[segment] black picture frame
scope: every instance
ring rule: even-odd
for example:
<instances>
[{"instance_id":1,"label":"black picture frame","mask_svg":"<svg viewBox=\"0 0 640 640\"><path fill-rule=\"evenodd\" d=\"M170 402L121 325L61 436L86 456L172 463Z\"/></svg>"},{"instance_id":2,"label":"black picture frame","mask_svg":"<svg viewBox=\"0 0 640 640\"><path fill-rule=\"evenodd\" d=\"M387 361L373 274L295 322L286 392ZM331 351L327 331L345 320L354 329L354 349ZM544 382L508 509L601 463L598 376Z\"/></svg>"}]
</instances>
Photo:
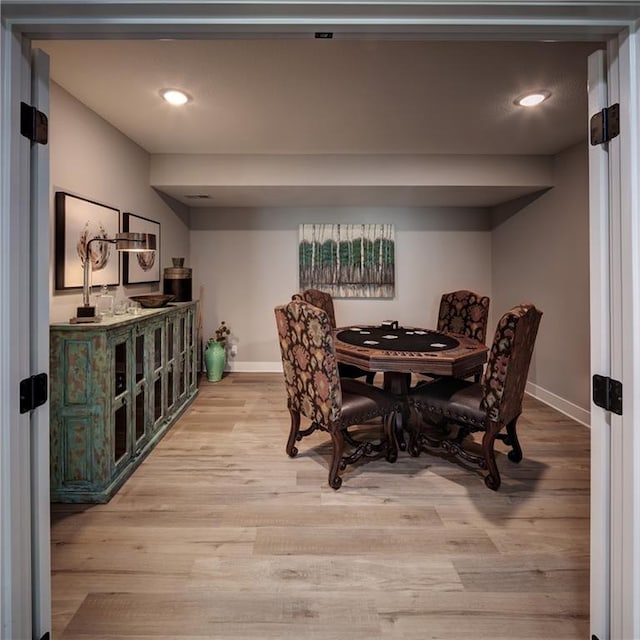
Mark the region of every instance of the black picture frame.
<instances>
[{"instance_id":1,"label":"black picture frame","mask_svg":"<svg viewBox=\"0 0 640 640\"><path fill-rule=\"evenodd\" d=\"M128 212L123 212L123 232L150 233L156 235L156 250L152 252L123 252L123 285L150 283L160 283L160 223L142 216Z\"/></svg>"},{"instance_id":2,"label":"black picture frame","mask_svg":"<svg viewBox=\"0 0 640 640\"><path fill-rule=\"evenodd\" d=\"M83 287L83 270L84 260L81 247L92 237L102 237L113 239L120 230L120 209L63 191L57 191L55 195L55 246L54 250L55 274L55 290L79 289ZM90 286L116 286L120 284L120 262L118 253L113 244L106 243L92 243L91 251L94 267L91 272Z\"/></svg>"}]
</instances>

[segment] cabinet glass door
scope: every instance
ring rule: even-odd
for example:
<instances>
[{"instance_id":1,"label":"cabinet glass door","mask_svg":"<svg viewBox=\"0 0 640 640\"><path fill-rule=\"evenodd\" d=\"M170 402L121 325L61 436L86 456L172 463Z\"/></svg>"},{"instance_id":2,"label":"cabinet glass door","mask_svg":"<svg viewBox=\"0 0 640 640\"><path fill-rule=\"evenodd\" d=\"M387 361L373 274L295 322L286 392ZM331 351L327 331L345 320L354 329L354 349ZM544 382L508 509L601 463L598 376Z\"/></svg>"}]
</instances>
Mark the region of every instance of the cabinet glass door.
<instances>
[{"instance_id":1,"label":"cabinet glass door","mask_svg":"<svg viewBox=\"0 0 640 640\"><path fill-rule=\"evenodd\" d=\"M194 314L192 309L189 309L187 313L187 364L188 386L189 392L196 388L197 380L197 365L196 348L195 344L196 340L194 328Z\"/></svg>"},{"instance_id":2,"label":"cabinet glass door","mask_svg":"<svg viewBox=\"0 0 640 640\"><path fill-rule=\"evenodd\" d=\"M163 399L163 356L163 327L161 325L153 328L153 342L154 346L153 359L153 390L152 411L154 429L158 426L164 414L163 408L164 404Z\"/></svg>"},{"instance_id":3,"label":"cabinet glass door","mask_svg":"<svg viewBox=\"0 0 640 640\"><path fill-rule=\"evenodd\" d=\"M167 322L166 338L167 344L167 361L166 365L167 369L166 375L167 389L167 409L170 410L174 404L175 396L175 383L174 372L176 368L175 351L175 324L173 320Z\"/></svg>"},{"instance_id":4,"label":"cabinet glass door","mask_svg":"<svg viewBox=\"0 0 640 640\"><path fill-rule=\"evenodd\" d=\"M113 420L113 459L116 464L123 459L130 449L129 436L129 425L127 383L129 372L128 359L128 342L125 338L116 342L114 350L114 366L113 370L114 378L114 405L115 409Z\"/></svg>"},{"instance_id":5,"label":"cabinet glass door","mask_svg":"<svg viewBox=\"0 0 640 640\"><path fill-rule=\"evenodd\" d=\"M145 366L145 334L141 333L135 337L135 402L134 406L135 416L134 420L136 445L139 447L146 434L146 423L145 390L146 385Z\"/></svg>"},{"instance_id":6,"label":"cabinet glass door","mask_svg":"<svg viewBox=\"0 0 640 640\"><path fill-rule=\"evenodd\" d=\"M187 382L186 353L186 318L184 314L179 318L178 347L179 351L178 356L178 397L182 398L186 392Z\"/></svg>"},{"instance_id":7,"label":"cabinet glass door","mask_svg":"<svg viewBox=\"0 0 640 640\"><path fill-rule=\"evenodd\" d=\"M128 436L128 421L127 408L126 404L122 404L115 412L114 421L114 461L116 464L123 459L128 449L127 434Z\"/></svg>"}]
</instances>

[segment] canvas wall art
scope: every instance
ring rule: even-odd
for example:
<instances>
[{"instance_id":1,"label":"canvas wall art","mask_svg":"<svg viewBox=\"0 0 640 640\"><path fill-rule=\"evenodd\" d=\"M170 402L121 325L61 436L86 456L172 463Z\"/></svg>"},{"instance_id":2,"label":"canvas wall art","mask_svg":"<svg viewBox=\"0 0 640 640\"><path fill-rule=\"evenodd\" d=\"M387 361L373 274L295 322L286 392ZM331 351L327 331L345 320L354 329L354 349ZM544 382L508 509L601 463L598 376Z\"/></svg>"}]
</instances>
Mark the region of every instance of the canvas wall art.
<instances>
[{"instance_id":1,"label":"canvas wall art","mask_svg":"<svg viewBox=\"0 0 640 640\"><path fill-rule=\"evenodd\" d=\"M115 208L64 192L55 192L55 284L56 290L79 288L83 287L83 270L87 243L91 238L98 237L113 239L119 231L120 211ZM113 245L106 242L93 242L90 247L91 275L90 285L95 286L107 285L112 286L120 285L119 256Z\"/></svg>"},{"instance_id":2,"label":"canvas wall art","mask_svg":"<svg viewBox=\"0 0 640 640\"><path fill-rule=\"evenodd\" d=\"M394 298L395 272L395 249L394 228L393 224L301 224L299 230L299 279L300 289L315 288L328 292L334 297Z\"/></svg>"},{"instance_id":3,"label":"canvas wall art","mask_svg":"<svg viewBox=\"0 0 640 640\"><path fill-rule=\"evenodd\" d=\"M123 252L123 281L125 285L144 283L156 283L160 281L160 223L135 214L124 212L123 217L123 232L133 232L153 234L156 236L156 250L140 252Z\"/></svg>"}]
</instances>

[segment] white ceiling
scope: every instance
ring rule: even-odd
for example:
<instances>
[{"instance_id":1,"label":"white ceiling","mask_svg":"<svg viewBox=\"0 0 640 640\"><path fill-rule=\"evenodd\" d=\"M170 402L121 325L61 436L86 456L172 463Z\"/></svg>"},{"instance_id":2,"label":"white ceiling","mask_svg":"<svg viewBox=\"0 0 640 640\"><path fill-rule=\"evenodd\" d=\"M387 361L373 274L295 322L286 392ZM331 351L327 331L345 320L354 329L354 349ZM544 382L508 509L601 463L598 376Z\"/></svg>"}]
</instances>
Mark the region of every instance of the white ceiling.
<instances>
[{"instance_id":1,"label":"white ceiling","mask_svg":"<svg viewBox=\"0 0 640 640\"><path fill-rule=\"evenodd\" d=\"M485 154L552 155L586 138L587 128L586 73L587 55L598 47L597 43L537 42L464 42L290 39L286 40L143 40L43 41L34 44L50 53L52 79L151 154ZM218 186L221 205L258 205L263 197L273 206L274 192L253 187L248 190ZM407 192L407 204L456 203L455 190L436 194L433 188ZM537 109L525 109L512 104L517 95L542 87L552 92L552 98ZM177 86L194 98L183 108L170 107L159 98L159 89ZM170 194L191 206L210 206L216 202L183 200L180 193L188 193L188 185L176 185ZM505 193L483 194L481 206L508 198L510 190L494 185ZM364 204L369 196L360 189L344 197L345 202ZM311 190L306 195L294 194L295 204L314 204L318 195ZM393 204L403 203L402 188L393 191ZM474 184L459 192L466 206ZM204 184L201 191L215 193Z\"/></svg>"}]
</instances>

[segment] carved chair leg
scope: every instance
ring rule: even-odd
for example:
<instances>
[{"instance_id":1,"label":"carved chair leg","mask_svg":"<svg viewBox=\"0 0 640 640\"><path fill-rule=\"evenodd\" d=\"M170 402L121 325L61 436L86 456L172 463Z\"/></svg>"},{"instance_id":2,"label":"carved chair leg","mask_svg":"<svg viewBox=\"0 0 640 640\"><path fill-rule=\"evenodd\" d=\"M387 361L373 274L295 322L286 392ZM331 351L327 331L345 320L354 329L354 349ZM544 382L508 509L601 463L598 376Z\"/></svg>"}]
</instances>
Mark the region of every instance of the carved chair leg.
<instances>
[{"instance_id":1,"label":"carved chair leg","mask_svg":"<svg viewBox=\"0 0 640 640\"><path fill-rule=\"evenodd\" d=\"M338 429L331 430L331 436L333 444L333 454L329 476L329 484L333 489L338 490L341 486L342 480L338 473L340 469L345 445L344 436L342 430Z\"/></svg>"},{"instance_id":2,"label":"carved chair leg","mask_svg":"<svg viewBox=\"0 0 640 640\"><path fill-rule=\"evenodd\" d=\"M376 373L373 371L369 372L368 372L365 379L367 383L372 385L374 382L375 377Z\"/></svg>"},{"instance_id":3,"label":"carved chair leg","mask_svg":"<svg viewBox=\"0 0 640 640\"><path fill-rule=\"evenodd\" d=\"M517 417L508 423L506 429L507 433L507 437L504 442L512 446L512 450L508 452L508 457L513 463L518 463L522 460L523 454L518 439L516 429Z\"/></svg>"},{"instance_id":4,"label":"carved chair leg","mask_svg":"<svg viewBox=\"0 0 640 640\"><path fill-rule=\"evenodd\" d=\"M482 440L482 450L485 464L489 474L485 478L485 485L496 492L500 486L501 482L500 476L495 459L494 445L496 437L500 430L501 424L493 421L489 421Z\"/></svg>"},{"instance_id":5,"label":"carved chair leg","mask_svg":"<svg viewBox=\"0 0 640 640\"><path fill-rule=\"evenodd\" d=\"M299 412L289 409L291 420L291 424L289 436L286 447L286 453L291 457L296 457L298 450L295 445L299 431L301 417Z\"/></svg>"}]
</instances>

